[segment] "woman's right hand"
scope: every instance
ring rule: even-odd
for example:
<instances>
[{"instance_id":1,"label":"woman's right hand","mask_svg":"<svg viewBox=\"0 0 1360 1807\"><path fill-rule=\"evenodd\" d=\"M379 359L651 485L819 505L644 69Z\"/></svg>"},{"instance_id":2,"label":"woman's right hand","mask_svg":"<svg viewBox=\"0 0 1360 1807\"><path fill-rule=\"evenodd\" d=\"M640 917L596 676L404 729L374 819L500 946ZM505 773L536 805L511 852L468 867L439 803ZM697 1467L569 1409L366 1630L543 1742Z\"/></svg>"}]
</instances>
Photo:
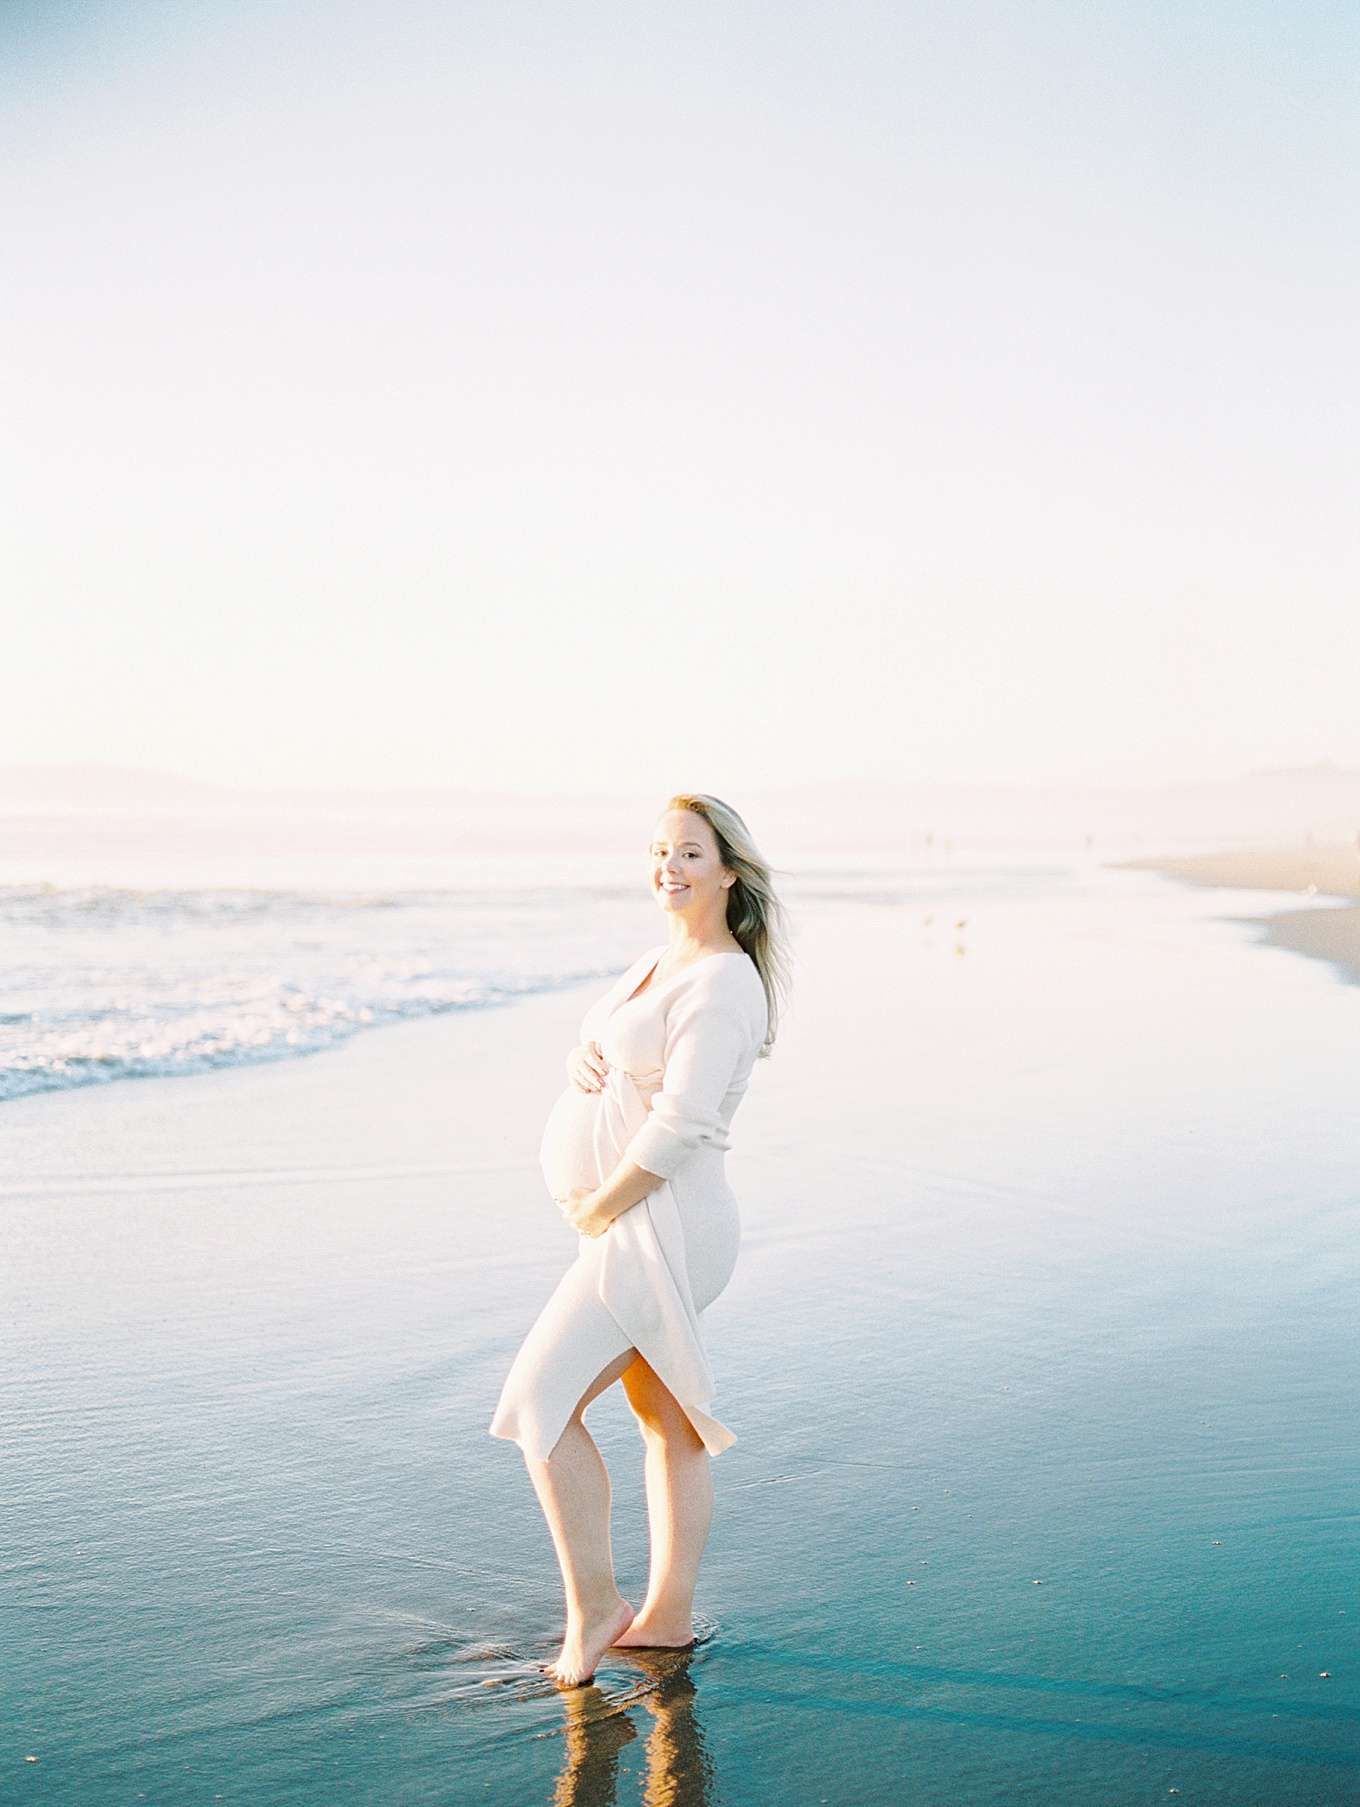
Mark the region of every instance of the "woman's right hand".
<instances>
[{"instance_id":1,"label":"woman's right hand","mask_svg":"<svg viewBox=\"0 0 1360 1807\"><path fill-rule=\"evenodd\" d=\"M592 1040L581 1044L572 1050L567 1059L567 1070L572 1083L585 1092L598 1092L602 1090L609 1071L608 1063L604 1058L599 1042Z\"/></svg>"}]
</instances>

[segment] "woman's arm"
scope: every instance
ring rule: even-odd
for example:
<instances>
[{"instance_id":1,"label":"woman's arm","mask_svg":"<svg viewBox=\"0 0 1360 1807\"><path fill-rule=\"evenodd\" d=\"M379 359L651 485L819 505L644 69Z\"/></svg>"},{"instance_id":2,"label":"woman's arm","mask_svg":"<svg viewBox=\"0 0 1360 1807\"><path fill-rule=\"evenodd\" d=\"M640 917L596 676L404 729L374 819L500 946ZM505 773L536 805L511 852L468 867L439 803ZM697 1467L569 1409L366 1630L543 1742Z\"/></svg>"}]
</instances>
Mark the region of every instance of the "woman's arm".
<instances>
[{"instance_id":1,"label":"woman's arm","mask_svg":"<svg viewBox=\"0 0 1360 1807\"><path fill-rule=\"evenodd\" d=\"M676 1000L667 1019L662 1087L652 1097L647 1115L623 1152L642 1169L669 1180L699 1148L725 1149L729 1141L720 1109L740 1067L753 1051L754 1030L748 1009L717 983L698 981Z\"/></svg>"},{"instance_id":2,"label":"woman's arm","mask_svg":"<svg viewBox=\"0 0 1360 1807\"><path fill-rule=\"evenodd\" d=\"M568 1221L581 1233L592 1236L601 1234L615 1218L639 1203L662 1183L661 1178L638 1165L625 1155L604 1183L596 1189L578 1188L573 1190L563 1211Z\"/></svg>"},{"instance_id":3,"label":"woman's arm","mask_svg":"<svg viewBox=\"0 0 1360 1807\"><path fill-rule=\"evenodd\" d=\"M697 984L677 999L667 1021L662 1088L653 1095L646 1117L628 1143L617 1166L599 1188L574 1190L563 1209L569 1221L584 1234L600 1235L617 1216L632 1208L665 1180L670 1179L698 1147L727 1147L720 1107L743 1060L751 1054L755 1029L737 1002Z\"/></svg>"}]
</instances>

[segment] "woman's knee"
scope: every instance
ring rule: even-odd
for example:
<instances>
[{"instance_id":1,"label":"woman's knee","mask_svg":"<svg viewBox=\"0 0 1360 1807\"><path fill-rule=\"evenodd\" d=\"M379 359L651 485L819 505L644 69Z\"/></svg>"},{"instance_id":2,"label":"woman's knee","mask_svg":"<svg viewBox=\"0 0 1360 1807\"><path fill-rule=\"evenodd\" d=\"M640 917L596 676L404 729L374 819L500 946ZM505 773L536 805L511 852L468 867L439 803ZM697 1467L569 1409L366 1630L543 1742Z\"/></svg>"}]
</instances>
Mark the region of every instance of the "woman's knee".
<instances>
[{"instance_id":1,"label":"woman's knee","mask_svg":"<svg viewBox=\"0 0 1360 1807\"><path fill-rule=\"evenodd\" d=\"M690 1443L702 1447L702 1441L678 1401L645 1360L640 1357L622 1375L625 1392L644 1441L686 1445Z\"/></svg>"}]
</instances>

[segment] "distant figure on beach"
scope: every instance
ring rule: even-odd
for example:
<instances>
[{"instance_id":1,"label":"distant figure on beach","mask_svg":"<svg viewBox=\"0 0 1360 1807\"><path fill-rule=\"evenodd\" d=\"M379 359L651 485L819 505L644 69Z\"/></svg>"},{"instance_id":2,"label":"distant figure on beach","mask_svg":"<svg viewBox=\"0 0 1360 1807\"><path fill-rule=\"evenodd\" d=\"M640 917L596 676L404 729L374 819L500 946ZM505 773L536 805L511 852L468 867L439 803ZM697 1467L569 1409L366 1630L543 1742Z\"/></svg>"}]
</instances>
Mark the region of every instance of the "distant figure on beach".
<instances>
[{"instance_id":1,"label":"distant figure on beach","mask_svg":"<svg viewBox=\"0 0 1360 1807\"><path fill-rule=\"evenodd\" d=\"M637 959L587 1011L566 1064L570 1082L549 1115L539 1154L548 1190L580 1237L577 1255L524 1339L504 1383L489 1432L519 1444L554 1541L566 1595L566 1632L559 1655L544 1670L569 1688L588 1681L608 1647L684 1648L694 1642L693 1597L714 1504L710 1460L737 1439L709 1410L714 1391L699 1316L726 1287L737 1261L741 1222L723 1166L729 1128L757 1058L769 1055L787 979L785 918L767 866L737 811L711 795L683 793L671 797L654 827L647 854L650 889L667 922L668 939ZM609 1472L581 1417L586 1406L619 1379L642 1435L651 1556L647 1595L637 1613L617 1588L611 1559Z\"/></svg>"}]
</instances>

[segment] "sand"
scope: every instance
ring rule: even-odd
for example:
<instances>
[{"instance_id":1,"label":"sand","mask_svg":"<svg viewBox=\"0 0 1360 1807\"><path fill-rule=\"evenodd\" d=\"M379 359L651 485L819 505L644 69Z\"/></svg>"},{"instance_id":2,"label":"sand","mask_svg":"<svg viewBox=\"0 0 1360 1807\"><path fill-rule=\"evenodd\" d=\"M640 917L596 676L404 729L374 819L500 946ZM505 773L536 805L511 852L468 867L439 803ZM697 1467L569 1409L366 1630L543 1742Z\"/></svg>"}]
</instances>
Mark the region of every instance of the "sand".
<instances>
[{"instance_id":1,"label":"sand","mask_svg":"<svg viewBox=\"0 0 1360 1807\"><path fill-rule=\"evenodd\" d=\"M828 905L802 914L795 1009L735 1121L729 1170L744 1216L734 1282L706 1317L719 1409L739 1440L714 1463L716 1514L698 1598L701 1644L681 1663L616 1653L571 1697L536 1673L561 1636L561 1592L551 1546L518 1451L486 1433L505 1365L574 1246L536 1172L537 1139L590 988L378 1031L305 1061L18 1100L3 1111L4 1304L0 1396L4 1760L30 1802L231 1802L636 1800L737 1801L832 1801L836 1807L987 1807L1001 1801L1293 1800L1342 1807L1360 1787L1360 1616L1354 1602L1355 1351L1354 993L1258 951L1197 892L1137 874L1031 870L1009 884L908 904ZM616 1387L587 1414L613 1476L615 1564L631 1600L647 1579L641 1440Z\"/></svg>"},{"instance_id":2,"label":"sand","mask_svg":"<svg viewBox=\"0 0 1360 1807\"><path fill-rule=\"evenodd\" d=\"M1360 847L1339 845L1236 849L1193 856L1150 857L1119 863L1124 868L1157 871L1192 884L1217 888L1289 892L1310 897L1360 898ZM1279 911L1255 918L1265 943L1329 962L1350 983L1360 983L1360 906L1341 906Z\"/></svg>"}]
</instances>

